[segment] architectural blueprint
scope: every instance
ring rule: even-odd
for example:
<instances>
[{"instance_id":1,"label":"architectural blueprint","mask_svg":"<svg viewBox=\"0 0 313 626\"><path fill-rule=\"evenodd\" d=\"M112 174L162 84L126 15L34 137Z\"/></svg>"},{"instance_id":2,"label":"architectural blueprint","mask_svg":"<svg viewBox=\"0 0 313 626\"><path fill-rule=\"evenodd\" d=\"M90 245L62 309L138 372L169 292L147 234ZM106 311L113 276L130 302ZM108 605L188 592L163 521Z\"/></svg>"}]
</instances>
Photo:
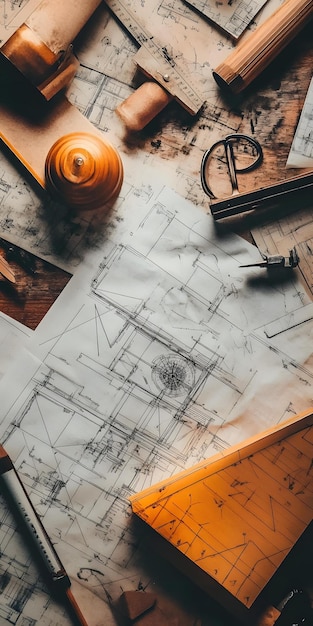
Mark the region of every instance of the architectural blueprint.
<instances>
[{"instance_id":1,"label":"architectural blueprint","mask_svg":"<svg viewBox=\"0 0 313 626\"><path fill-rule=\"evenodd\" d=\"M295 134L287 161L287 167L313 167L313 78L309 86L309 87Z\"/></svg>"},{"instance_id":2,"label":"architectural blueprint","mask_svg":"<svg viewBox=\"0 0 313 626\"><path fill-rule=\"evenodd\" d=\"M0 384L2 408L0 434L70 576L88 592L98 597L103 607L97 617L86 612L90 626L104 626L104 611L123 589L154 587L128 505L129 495L249 435L302 410L312 401L312 374L311 347L313 308L294 272L286 284L270 284L264 271L238 269L239 264L259 260L258 251L238 237L216 235L200 183L199 167L204 150L227 133L256 128L261 112L230 111L212 77L211 68L221 62L233 47L233 42L180 0L152 0L140 2L140 10L161 38L166 34L175 49L183 49L189 71L198 75L208 101L196 121L184 116L177 122L177 110L164 114L162 131L157 121L153 132L127 139L114 110L135 89L138 80L131 56L137 48L103 5L76 44L81 67L68 91L68 99L119 149L125 168L125 180L119 199L107 219L91 213L73 217L39 190L4 150L0 152L0 235L45 259L76 274L28 342L27 332L14 326L18 358ZM11 622L17 626L68 626L62 607L56 608L40 581L27 549L23 552L13 522L2 504L0 626ZM39 0L6 0L0 4L0 39L4 42ZM8 343L8 319L0 318L0 339L5 350ZM276 129L277 115L271 116L265 103L266 133ZM263 15L277 5L270 0Z\"/></svg>"},{"instance_id":3,"label":"architectural blueprint","mask_svg":"<svg viewBox=\"0 0 313 626\"><path fill-rule=\"evenodd\" d=\"M306 408L312 399L311 341L313 332L313 307L295 278L288 284L268 284L267 276L254 268L245 272L238 266L259 253L255 248L237 236L217 237L212 219L159 181L124 185L118 220L102 248L90 253L36 331L33 340L0 386L2 402L0 436L70 576L91 591L108 607L124 589L153 588L157 581L151 578L141 546L144 536L138 535L130 511L129 496L239 441ZM29 620L30 606L33 611L32 626L39 626L42 602L27 601L18 584L7 588L8 602L1 607L7 617L18 596L20 615ZM8 553L6 575L15 570L17 556ZM51 626L66 624L50 613ZM30 597L35 582L27 588Z\"/></svg>"},{"instance_id":4,"label":"architectural blueprint","mask_svg":"<svg viewBox=\"0 0 313 626\"><path fill-rule=\"evenodd\" d=\"M194 7L236 39L241 35L265 3L266 0L247 2L244 0L235 0L235 2L229 3L227 5L222 3L218 4L214 4L208 0L187 0L187 2L190 6Z\"/></svg>"}]
</instances>

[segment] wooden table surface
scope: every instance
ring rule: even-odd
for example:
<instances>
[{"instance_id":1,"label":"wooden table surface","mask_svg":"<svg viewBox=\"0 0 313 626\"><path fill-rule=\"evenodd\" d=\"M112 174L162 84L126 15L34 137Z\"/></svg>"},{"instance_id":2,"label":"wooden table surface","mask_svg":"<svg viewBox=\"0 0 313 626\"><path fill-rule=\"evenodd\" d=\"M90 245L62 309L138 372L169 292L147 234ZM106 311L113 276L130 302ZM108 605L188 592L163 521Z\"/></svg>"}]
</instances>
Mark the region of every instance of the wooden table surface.
<instances>
[{"instance_id":1,"label":"wooden table surface","mask_svg":"<svg viewBox=\"0 0 313 626\"><path fill-rule=\"evenodd\" d=\"M0 310L15 320L19 321L30 329L34 330L56 299L69 280L71 275L64 271L32 255L24 255L22 263L19 259L20 253L20 248L14 247L8 250L4 242L0 240L0 254L9 261L10 266L15 275L16 283L10 282L0 274Z\"/></svg>"}]
</instances>

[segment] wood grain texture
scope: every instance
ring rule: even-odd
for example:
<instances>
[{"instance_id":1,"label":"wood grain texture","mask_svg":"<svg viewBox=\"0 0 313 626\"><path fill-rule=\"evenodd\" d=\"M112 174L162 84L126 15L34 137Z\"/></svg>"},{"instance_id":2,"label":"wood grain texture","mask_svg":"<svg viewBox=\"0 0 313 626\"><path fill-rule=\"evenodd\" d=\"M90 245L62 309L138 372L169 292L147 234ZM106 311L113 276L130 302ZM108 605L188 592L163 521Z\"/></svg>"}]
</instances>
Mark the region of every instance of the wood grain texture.
<instances>
[{"instance_id":1,"label":"wood grain texture","mask_svg":"<svg viewBox=\"0 0 313 626\"><path fill-rule=\"evenodd\" d=\"M0 310L13 319L23 324L33 330L37 327L40 322L68 282L71 277L70 274L32 255L28 255L33 271L28 270L19 263L11 258L9 253L9 263L14 272L17 281L13 284L0 275ZM0 244L0 254L6 258L7 251L5 246Z\"/></svg>"},{"instance_id":2,"label":"wood grain texture","mask_svg":"<svg viewBox=\"0 0 313 626\"><path fill-rule=\"evenodd\" d=\"M257 77L269 64L294 38L313 16L313 0L286 0L283 4L248 37L241 42L224 61L215 70L213 74L220 85L228 88L235 93L239 93Z\"/></svg>"}]
</instances>

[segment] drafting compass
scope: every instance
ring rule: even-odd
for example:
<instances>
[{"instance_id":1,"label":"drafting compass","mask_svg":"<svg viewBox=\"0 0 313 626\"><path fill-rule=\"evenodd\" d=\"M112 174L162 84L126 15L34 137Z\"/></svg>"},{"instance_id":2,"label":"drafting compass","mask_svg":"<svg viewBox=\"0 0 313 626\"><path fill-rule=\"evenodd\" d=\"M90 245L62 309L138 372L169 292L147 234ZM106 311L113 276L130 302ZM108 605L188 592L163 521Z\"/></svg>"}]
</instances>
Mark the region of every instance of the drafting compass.
<instances>
[{"instance_id":1,"label":"drafting compass","mask_svg":"<svg viewBox=\"0 0 313 626\"><path fill-rule=\"evenodd\" d=\"M255 267L260 267L265 268L269 271L277 269L291 269L297 267L299 263L299 258L295 247L289 251L289 256L287 257L280 255L267 255L261 252L261 255L263 260L259 262L248 264L238 266L242 268Z\"/></svg>"}]
</instances>

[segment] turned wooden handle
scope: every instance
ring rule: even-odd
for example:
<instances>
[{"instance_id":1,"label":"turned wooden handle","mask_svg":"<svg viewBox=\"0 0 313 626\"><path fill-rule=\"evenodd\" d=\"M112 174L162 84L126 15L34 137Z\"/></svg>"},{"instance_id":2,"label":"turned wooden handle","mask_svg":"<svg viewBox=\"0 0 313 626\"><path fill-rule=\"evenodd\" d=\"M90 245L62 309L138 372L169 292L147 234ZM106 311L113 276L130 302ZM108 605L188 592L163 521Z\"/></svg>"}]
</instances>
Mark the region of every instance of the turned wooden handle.
<instances>
[{"instance_id":1,"label":"turned wooden handle","mask_svg":"<svg viewBox=\"0 0 313 626\"><path fill-rule=\"evenodd\" d=\"M164 109L167 104L173 99L173 96L166 91L157 83L153 81L148 81L144 83L116 108L116 112L124 124L127 130L136 132L142 130L160 111Z\"/></svg>"},{"instance_id":2,"label":"turned wooden handle","mask_svg":"<svg viewBox=\"0 0 313 626\"><path fill-rule=\"evenodd\" d=\"M240 43L225 60L213 72L213 76L220 87L225 88L236 94L240 92L258 76L310 20L313 16L313 0L287 0L248 37Z\"/></svg>"}]
</instances>

